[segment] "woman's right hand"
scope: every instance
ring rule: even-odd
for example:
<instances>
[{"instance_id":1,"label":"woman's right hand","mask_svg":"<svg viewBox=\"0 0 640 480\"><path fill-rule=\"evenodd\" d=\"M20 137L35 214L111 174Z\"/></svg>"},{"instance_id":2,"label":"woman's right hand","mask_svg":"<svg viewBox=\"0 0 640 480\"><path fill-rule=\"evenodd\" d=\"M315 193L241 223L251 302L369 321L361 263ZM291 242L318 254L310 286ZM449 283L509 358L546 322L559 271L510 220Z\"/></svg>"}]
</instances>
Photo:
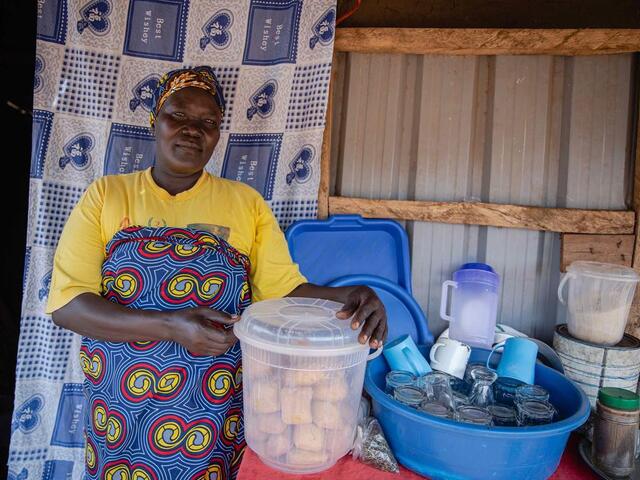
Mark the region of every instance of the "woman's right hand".
<instances>
[{"instance_id":1,"label":"woman's right hand","mask_svg":"<svg viewBox=\"0 0 640 480\"><path fill-rule=\"evenodd\" d=\"M241 318L236 315L230 315L224 312L214 310L207 307L197 307L188 309L167 312L171 339L185 347L191 354L216 356L224 353L235 344L237 340L232 328L224 328L234 324Z\"/></svg>"}]
</instances>

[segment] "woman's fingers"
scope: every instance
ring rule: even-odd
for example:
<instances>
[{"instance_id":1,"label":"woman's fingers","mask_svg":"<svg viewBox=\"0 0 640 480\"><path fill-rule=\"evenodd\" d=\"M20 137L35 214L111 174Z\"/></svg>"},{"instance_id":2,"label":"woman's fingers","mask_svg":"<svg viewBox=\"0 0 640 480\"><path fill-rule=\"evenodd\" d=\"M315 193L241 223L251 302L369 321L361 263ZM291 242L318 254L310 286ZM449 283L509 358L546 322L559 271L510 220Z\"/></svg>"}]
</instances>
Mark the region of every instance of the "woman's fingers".
<instances>
[{"instance_id":1,"label":"woman's fingers","mask_svg":"<svg viewBox=\"0 0 640 480\"><path fill-rule=\"evenodd\" d=\"M373 348L377 348L381 346L386 339L387 324L386 320L386 316L382 316L379 320L371 336L370 344Z\"/></svg>"},{"instance_id":2,"label":"woman's fingers","mask_svg":"<svg viewBox=\"0 0 640 480\"><path fill-rule=\"evenodd\" d=\"M236 323L240 320L240 316L236 315L232 315L205 307L197 307L197 313L202 315L206 319L212 322L224 325L232 325Z\"/></svg>"},{"instance_id":3,"label":"woman's fingers","mask_svg":"<svg viewBox=\"0 0 640 480\"><path fill-rule=\"evenodd\" d=\"M336 317L340 319L346 319L352 316L357 309L360 304L360 298L356 296L351 296L343 306L340 311L336 312ZM354 325L355 321L352 321L352 326L354 329L358 327Z\"/></svg>"},{"instance_id":4,"label":"woman's fingers","mask_svg":"<svg viewBox=\"0 0 640 480\"><path fill-rule=\"evenodd\" d=\"M361 343L364 343L371 338L371 342L376 339L372 335L376 330L380 324L384 325L382 312L375 310L373 314L368 317L364 325L361 333L359 339Z\"/></svg>"},{"instance_id":5,"label":"woman's fingers","mask_svg":"<svg viewBox=\"0 0 640 480\"><path fill-rule=\"evenodd\" d=\"M206 340L206 349L216 355L226 352L230 347L234 345L237 339L232 330L214 329L207 329L204 336Z\"/></svg>"}]
</instances>

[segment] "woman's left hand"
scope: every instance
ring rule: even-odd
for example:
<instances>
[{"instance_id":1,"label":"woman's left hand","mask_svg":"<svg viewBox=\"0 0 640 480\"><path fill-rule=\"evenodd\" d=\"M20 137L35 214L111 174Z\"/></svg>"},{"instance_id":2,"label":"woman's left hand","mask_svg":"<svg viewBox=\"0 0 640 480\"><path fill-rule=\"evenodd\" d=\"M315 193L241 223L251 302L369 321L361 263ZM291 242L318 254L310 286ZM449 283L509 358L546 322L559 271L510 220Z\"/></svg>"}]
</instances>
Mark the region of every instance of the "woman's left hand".
<instances>
[{"instance_id":1,"label":"woman's left hand","mask_svg":"<svg viewBox=\"0 0 640 480\"><path fill-rule=\"evenodd\" d=\"M387 319L385 307L374 291L370 287L364 286L355 286L348 295L343 307L336 315L339 319L347 319L353 315L351 326L354 330L362 326L362 330L359 336L359 342L364 344L369 339L369 345L373 348L379 348L386 339L388 332Z\"/></svg>"}]
</instances>

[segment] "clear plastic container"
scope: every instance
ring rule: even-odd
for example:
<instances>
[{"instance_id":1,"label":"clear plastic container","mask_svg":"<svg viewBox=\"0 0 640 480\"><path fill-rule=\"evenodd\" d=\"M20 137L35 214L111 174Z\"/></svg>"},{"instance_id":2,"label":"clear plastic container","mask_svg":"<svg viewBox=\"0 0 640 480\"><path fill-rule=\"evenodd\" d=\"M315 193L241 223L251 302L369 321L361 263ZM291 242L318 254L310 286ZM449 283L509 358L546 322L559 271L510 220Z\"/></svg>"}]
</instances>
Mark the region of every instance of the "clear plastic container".
<instances>
[{"instance_id":1,"label":"clear plastic container","mask_svg":"<svg viewBox=\"0 0 640 480\"><path fill-rule=\"evenodd\" d=\"M586 261L577 261L570 264L567 268L567 272L558 287L558 299L568 307L567 323L569 332L573 337L586 341L598 344L611 346L616 344L622 339L637 284L640 278L632 268L611 264ZM563 299L563 287L568 281L568 300Z\"/></svg>"},{"instance_id":2,"label":"clear plastic container","mask_svg":"<svg viewBox=\"0 0 640 480\"><path fill-rule=\"evenodd\" d=\"M327 300L300 298L284 298L255 303L245 310L240 321L234 325L234 332L241 342L243 366L245 439L250 448L255 451L266 464L287 473L313 473L329 468L352 448L369 346L360 344L357 339L359 331L351 329L349 320L336 319L335 314L343 305Z\"/></svg>"}]
</instances>

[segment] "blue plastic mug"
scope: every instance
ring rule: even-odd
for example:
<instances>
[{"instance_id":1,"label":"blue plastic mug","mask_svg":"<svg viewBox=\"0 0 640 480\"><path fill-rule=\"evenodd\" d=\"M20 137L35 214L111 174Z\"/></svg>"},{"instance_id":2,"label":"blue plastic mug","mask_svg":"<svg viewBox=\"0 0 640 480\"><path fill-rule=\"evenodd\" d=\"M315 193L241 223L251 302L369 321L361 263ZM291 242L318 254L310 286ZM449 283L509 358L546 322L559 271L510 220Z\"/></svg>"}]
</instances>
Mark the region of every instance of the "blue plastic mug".
<instances>
[{"instance_id":1,"label":"blue plastic mug","mask_svg":"<svg viewBox=\"0 0 640 480\"><path fill-rule=\"evenodd\" d=\"M413 339L408 335L403 335L390 342L385 345L383 353L387 362L392 370L401 370L410 372L417 376L422 376L432 371L432 370L424 356L419 351Z\"/></svg>"},{"instance_id":2,"label":"blue plastic mug","mask_svg":"<svg viewBox=\"0 0 640 480\"><path fill-rule=\"evenodd\" d=\"M529 339L517 337L513 337L506 340L495 345L487 359L487 367L497 372L499 377L509 377L523 382L529 384L534 384L535 367L538 350L538 345ZM496 370L489 366L490 360L494 352L500 348L504 348L501 359Z\"/></svg>"}]
</instances>

